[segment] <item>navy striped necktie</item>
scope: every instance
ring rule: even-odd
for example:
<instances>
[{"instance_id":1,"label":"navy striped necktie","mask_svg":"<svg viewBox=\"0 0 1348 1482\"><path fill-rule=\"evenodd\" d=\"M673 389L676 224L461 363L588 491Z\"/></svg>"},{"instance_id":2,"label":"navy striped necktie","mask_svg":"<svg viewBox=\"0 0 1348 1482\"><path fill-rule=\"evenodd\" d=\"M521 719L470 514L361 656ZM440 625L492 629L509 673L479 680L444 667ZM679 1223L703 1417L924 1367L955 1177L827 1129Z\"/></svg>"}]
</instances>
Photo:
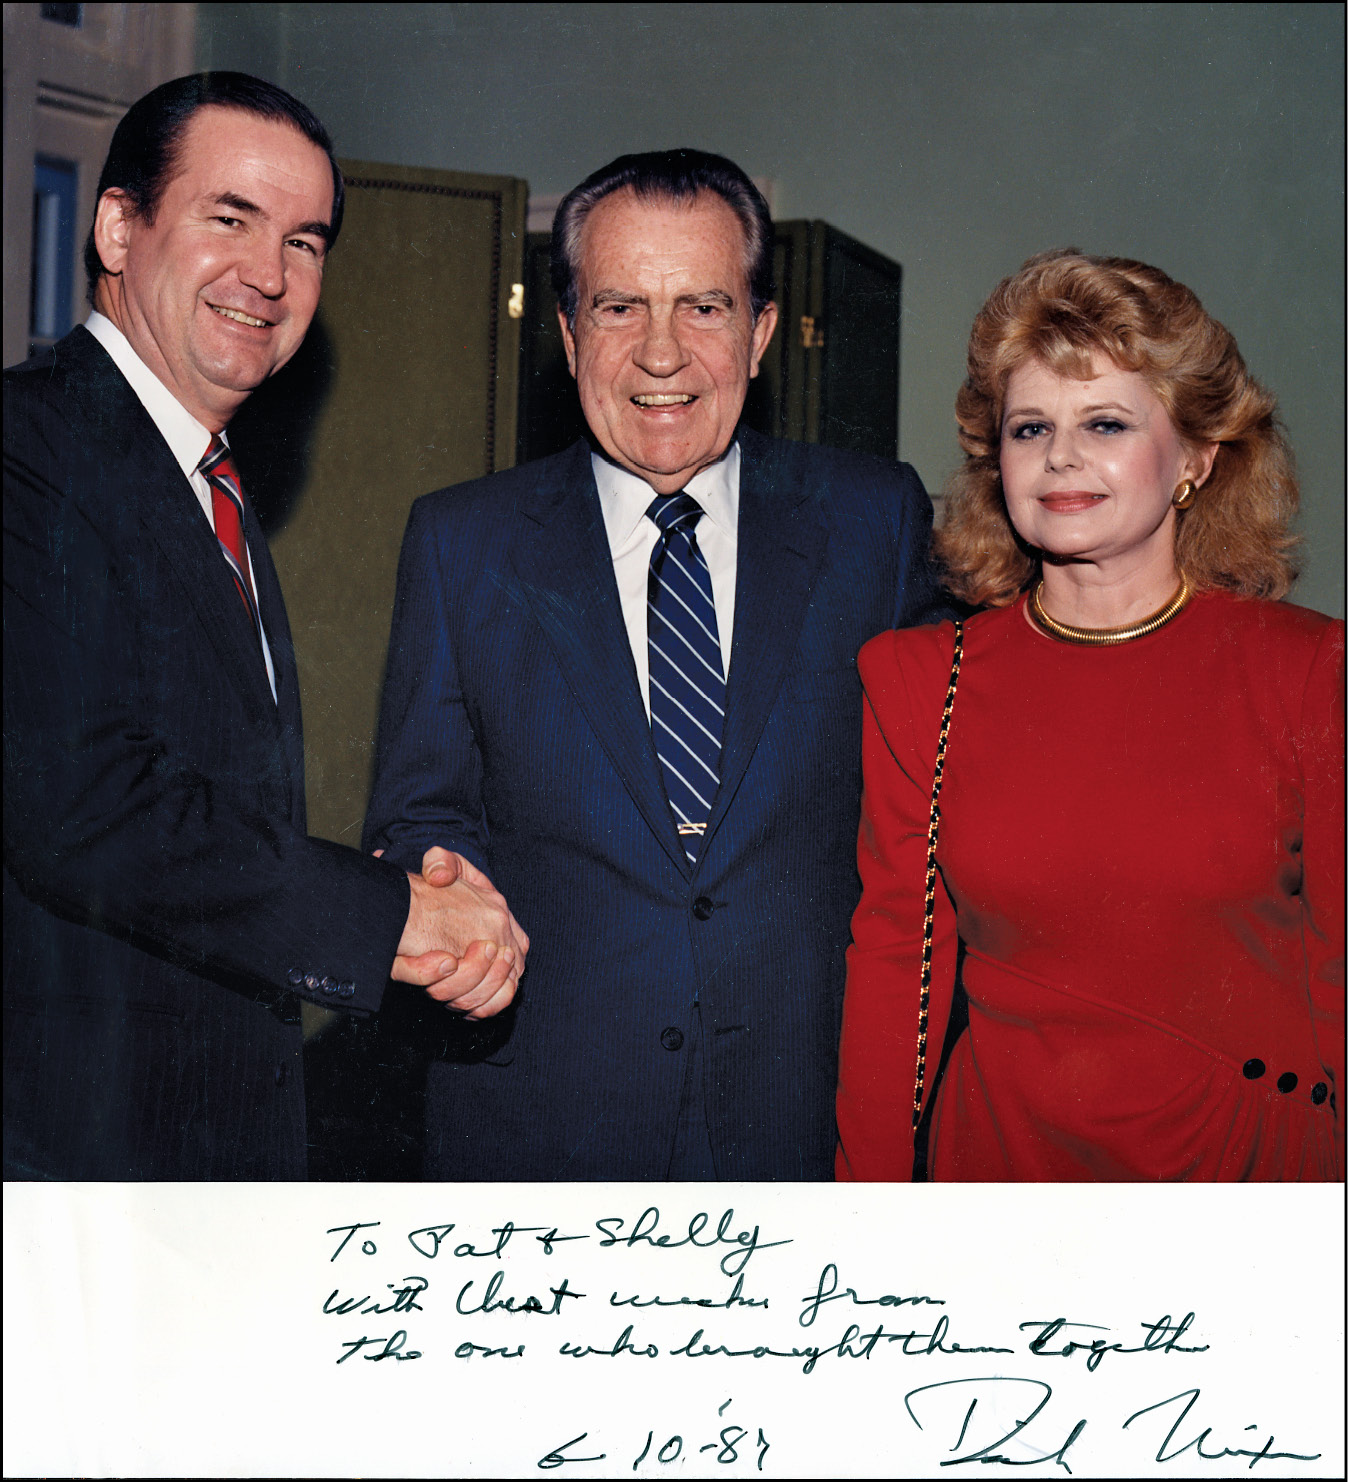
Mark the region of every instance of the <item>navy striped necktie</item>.
<instances>
[{"instance_id":1,"label":"navy striped necktie","mask_svg":"<svg viewBox=\"0 0 1348 1482\"><path fill-rule=\"evenodd\" d=\"M661 532L651 557L648 587L648 632L651 723L667 794L689 862L697 860L718 784L724 716L725 680L709 571L696 539L695 527L704 512L695 499L684 492L656 497L646 512Z\"/></svg>"},{"instance_id":2,"label":"navy striped necktie","mask_svg":"<svg viewBox=\"0 0 1348 1482\"><path fill-rule=\"evenodd\" d=\"M244 533L245 512L240 481L228 448L218 435L213 435L206 454L198 465L198 470L205 478L211 490L215 531L238 592L262 644L262 627L251 572Z\"/></svg>"}]
</instances>

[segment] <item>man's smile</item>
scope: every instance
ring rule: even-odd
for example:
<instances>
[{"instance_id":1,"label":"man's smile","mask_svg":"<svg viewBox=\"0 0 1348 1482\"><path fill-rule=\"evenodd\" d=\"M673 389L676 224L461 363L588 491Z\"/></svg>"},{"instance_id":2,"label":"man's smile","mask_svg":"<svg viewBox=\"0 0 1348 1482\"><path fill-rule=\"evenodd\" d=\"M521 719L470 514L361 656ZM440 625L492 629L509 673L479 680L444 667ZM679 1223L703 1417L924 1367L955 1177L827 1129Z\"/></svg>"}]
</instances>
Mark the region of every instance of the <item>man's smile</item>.
<instances>
[{"instance_id":1,"label":"man's smile","mask_svg":"<svg viewBox=\"0 0 1348 1482\"><path fill-rule=\"evenodd\" d=\"M248 326L261 328L270 327L270 322L265 320L248 315L242 311L208 303L208 307L217 314Z\"/></svg>"}]
</instances>

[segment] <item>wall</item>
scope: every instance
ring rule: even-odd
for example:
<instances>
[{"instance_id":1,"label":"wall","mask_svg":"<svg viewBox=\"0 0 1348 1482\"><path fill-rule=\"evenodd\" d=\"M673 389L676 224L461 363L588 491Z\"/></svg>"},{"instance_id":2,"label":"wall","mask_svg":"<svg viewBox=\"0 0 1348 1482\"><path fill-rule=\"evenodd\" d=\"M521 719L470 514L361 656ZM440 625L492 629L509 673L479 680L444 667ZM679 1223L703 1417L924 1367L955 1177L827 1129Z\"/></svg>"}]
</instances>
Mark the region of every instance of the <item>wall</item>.
<instances>
[{"instance_id":1,"label":"wall","mask_svg":"<svg viewBox=\"0 0 1348 1482\"><path fill-rule=\"evenodd\" d=\"M40 4L8 3L3 6L4 75L3 80L3 365L25 360L34 344L49 343L87 313L82 249L94 212L97 184L115 126L131 102L159 84L195 66L195 4L104 3L81 6L78 26L46 18ZM35 158L44 156L73 172L69 215L62 209L47 241L48 284L47 323L34 324L32 313L35 189ZM62 258L71 270L63 283Z\"/></svg>"},{"instance_id":2,"label":"wall","mask_svg":"<svg viewBox=\"0 0 1348 1482\"><path fill-rule=\"evenodd\" d=\"M199 63L250 69L296 90L331 126L341 153L365 159L524 176L536 194L560 193L616 153L685 143L730 154L752 175L773 180L777 216L823 218L900 261L906 270L900 451L936 490L957 460L952 411L969 323L989 289L1031 253L1057 244L1151 260L1190 285L1234 332L1253 371L1278 394L1302 470L1306 567L1296 600L1343 614L1344 9L1337 5L510 5L205 5L199 6Z\"/></svg>"}]
</instances>

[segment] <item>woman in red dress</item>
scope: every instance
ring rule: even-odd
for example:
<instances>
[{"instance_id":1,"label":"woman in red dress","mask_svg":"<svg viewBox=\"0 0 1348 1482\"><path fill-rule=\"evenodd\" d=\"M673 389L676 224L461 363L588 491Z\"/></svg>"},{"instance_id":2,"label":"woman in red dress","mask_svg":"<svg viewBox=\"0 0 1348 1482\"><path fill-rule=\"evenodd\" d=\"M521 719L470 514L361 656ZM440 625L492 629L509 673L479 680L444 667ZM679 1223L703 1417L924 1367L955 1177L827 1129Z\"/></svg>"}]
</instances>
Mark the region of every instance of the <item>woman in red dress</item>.
<instances>
[{"instance_id":1,"label":"woman in red dress","mask_svg":"<svg viewBox=\"0 0 1348 1482\"><path fill-rule=\"evenodd\" d=\"M938 735L954 653L954 626L886 633L865 646L859 662L866 696L865 794L858 850L864 891L853 921L840 1062L838 1178L905 1181L913 1175L915 1102L931 1116L929 1166L934 1180L1341 1180L1344 1167L1343 623L1277 600L1288 590L1296 481L1270 396L1249 377L1233 339L1184 287L1143 264L1062 252L1037 257L995 291L975 321L957 412L965 463L953 483L938 547L953 592L985 610L967 621L943 771L924 1068L919 1067L918 1021L928 832ZM968 1015L928 1109L955 992L957 955Z\"/></svg>"}]
</instances>

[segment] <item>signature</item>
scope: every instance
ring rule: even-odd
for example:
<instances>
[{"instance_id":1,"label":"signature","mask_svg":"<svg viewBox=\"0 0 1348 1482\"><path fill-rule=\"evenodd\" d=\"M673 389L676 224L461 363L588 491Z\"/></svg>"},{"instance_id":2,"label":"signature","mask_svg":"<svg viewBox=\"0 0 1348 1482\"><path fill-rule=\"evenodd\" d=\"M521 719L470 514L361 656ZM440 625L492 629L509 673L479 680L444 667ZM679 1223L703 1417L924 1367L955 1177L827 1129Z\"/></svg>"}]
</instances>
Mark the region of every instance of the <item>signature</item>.
<instances>
[{"instance_id":1,"label":"signature","mask_svg":"<svg viewBox=\"0 0 1348 1482\"><path fill-rule=\"evenodd\" d=\"M1071 1474L1066 1455L1085 1429L1086 1419L1077 1420L1061 1443L1054 1447L1026 1440L1024 1433L1036 1421L1052 1396L1052 1388L1043 1381L1024 1378L973 1378L944 1381L912 1389L903 1397L906 1410L920 1430L925 1428L912 1402L919 1396L933 1396L946 1391L957 1391L960 1405L966 1395L970 1398L961 1420L958 1436L950 1450L958 1451L968 1443L972 1448L987 1430L984 1420L991 1422L992 1439L962 1455L941 1461L942 1467L972 1462L1029 1465L1052 1461ZM1006 1403L1032 1400L1037 1393L1039 1398L1027 1415L1013 1419L1009 1429L1004 1429ZM1014 1458L999 1450L1013 1442L1032 1454ZM919 1407L927 1413L931 1408L930 1401ZM1017 1395L1008 1394L1008 1387L1017 1387ZM955 1397L942 1393L943 1400Z\"/></svg>"},{"instance_id":2,"label":"signature","mask_svg":"<svg viewBox=\"0 0 1348 1482\"><path fill-rule=\"evenodd\" d=\"M1307 1454L1272 1450L1274 1438L1271 1432L1260 1449L1223 1447L1217 1450L1208 1450L1204 1444L1212 1435L1212 1426L1206 1427L1197 1435L1172 1449L1176 1434L1187 1421L1190 1412L1199 1400L1201 1390L1193 1387L1136 1412L1123 1423L1124 1430L1144 1416L1163 1410L1181 1400L1185 1402L1154 1456L1158 1463L1169 1462L1192 1450L1196 1456L1205 1460L1217 1460L1227 1457L1248 1457L1251 1470L1257 1461L1276 1459L1309 1461L1318 1459L1322 1453ZM1256 1425L1250 1424L1244 1430L1256 1430Z\"/></svg>"},{"instance_id":3,"label":"signature","mask_svg":"<svg viewBox=\"0 0 1348 1482\"><path fill-rule=\"evenodd\" d=\"M1069 1428L1050 1426L1047 1419L1036 1425L1053 1395L1052 1387L1039 1379L1000 1376L948 1380L914 1388L903 1397L907 1412L919 1429L937 1434L957 1432L949 1451L954 1454L940 1461L941 1467L972 1463L1026 1466L1050 1462L1071 1473L1068 1454L1087 1428L1087 1418L1076 1419ZM1213 1427L1209 1426L1179 1442L1176 1438L1188 1425L1190 1415L1202 1392L1194 1387L1138 1410L1121 1424L1124 1431L1146 1416L1165 1412L1168 1407L1183 1403L1155 1453L1156 1463L1169 1463L1189 1454L1206 1461L1248 1457L1250 1469L1260 1460L1314 1461L1320 1454L1273 1450L1275 1438L1271 1432L1260 1446L1212 1446ZM1255 1432L1253 1423L1243 1429Z\"/></svg>"}]
</instances>

